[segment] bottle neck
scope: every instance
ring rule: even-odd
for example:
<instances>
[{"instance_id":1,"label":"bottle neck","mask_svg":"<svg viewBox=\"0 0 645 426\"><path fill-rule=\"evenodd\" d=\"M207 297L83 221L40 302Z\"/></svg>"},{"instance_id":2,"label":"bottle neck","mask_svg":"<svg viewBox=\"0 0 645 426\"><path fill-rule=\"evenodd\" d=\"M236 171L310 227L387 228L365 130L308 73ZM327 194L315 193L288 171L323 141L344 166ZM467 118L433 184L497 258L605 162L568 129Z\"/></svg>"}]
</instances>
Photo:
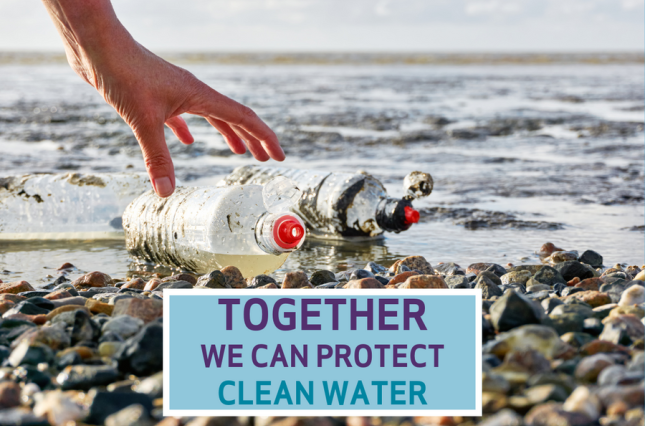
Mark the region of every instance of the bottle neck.
<instances>
[{"instance_id":1,"label":"bottle neck","mask_svg":"<svg viewBox=\"0 0 645 426\"><path fill-rule=\"evenodd\" d=\"M261 249L269 254L278 255L296 250L304 243L306 231L304 222L296 215L292 213L271 213L267 212L260 217L256 223L255 232L256 241Z\"/></svg>"},{"instance_id":2,"label":"bottle neck","mask_svg":"<svg viewBox=\"0 0 645 426\"><path fill-rule=\"evenodd\" d=\"M409 229L411 225L418 222L419 218L419 213L412 206L411 201L403 199L385 197L379 203L376 212L376 221L379 227L385 231L394 232L400 232Z\"/></svg>"}]
</instances>

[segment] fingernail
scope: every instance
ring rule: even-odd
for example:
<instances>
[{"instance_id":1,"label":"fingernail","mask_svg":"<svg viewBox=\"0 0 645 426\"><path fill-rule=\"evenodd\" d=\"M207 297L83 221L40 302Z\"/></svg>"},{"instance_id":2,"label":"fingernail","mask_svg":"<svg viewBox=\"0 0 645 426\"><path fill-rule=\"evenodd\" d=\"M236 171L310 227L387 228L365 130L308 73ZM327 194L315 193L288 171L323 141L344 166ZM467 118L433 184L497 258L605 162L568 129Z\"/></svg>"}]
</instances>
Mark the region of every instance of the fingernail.
<instances>
[{"instance_id":1,"label":"fingernail","mask_svg":"<svg viewBox=\"0 0 645 426\"><path fill-rule=\"evenodd\" d=\"M153 184L155 191L159 196L164 198L169 196L173 193L174 189L170 180L168 177L162 177L160 178L153 179Z\"/></svg>"}]
</instances>

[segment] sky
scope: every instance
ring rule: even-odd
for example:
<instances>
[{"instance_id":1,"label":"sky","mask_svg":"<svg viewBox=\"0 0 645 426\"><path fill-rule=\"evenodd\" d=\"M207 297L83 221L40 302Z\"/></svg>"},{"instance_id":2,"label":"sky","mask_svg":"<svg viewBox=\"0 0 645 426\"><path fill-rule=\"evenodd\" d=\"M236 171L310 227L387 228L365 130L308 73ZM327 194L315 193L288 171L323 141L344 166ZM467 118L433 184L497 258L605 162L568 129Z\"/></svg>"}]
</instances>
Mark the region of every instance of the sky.
<instances>
[{"instance_id":1,"label":"sky","mask_svg":"<svg viewBox=\"0 0 645 426\"><path fill-rule=\"evenodd\" d=\"M139 42L154 51L334 51L437 52L632 51L645 49L644 0L179 0L112 0L118 17ZM40 0L1 0L0 5L0 50L33 50L62 51L62 44Z\"/></svg>"}]
</instances>

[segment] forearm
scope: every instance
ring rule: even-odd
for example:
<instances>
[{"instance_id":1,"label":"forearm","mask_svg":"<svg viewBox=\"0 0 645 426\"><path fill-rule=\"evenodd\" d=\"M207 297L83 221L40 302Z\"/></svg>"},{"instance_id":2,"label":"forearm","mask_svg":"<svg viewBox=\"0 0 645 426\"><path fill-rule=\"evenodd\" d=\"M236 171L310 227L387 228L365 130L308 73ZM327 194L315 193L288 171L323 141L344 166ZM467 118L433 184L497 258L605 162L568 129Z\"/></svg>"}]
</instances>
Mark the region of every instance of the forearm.
<instances>
[{"instance_id":1,"label":"forearm","mask_svg":"<svg viewBox=\"0 0 645 426\"><path fill-rule=\"evenodd\" d=\"M95 73L88 72L88 66L92 68L107 65L106 61L118 50L122 54L126 54L128 47L136 43L119 21L109 0L42 0L54 23L64 43L68 61L75 71L96 88L97 84L94 80Z\"/></svg>"}]
</instances>

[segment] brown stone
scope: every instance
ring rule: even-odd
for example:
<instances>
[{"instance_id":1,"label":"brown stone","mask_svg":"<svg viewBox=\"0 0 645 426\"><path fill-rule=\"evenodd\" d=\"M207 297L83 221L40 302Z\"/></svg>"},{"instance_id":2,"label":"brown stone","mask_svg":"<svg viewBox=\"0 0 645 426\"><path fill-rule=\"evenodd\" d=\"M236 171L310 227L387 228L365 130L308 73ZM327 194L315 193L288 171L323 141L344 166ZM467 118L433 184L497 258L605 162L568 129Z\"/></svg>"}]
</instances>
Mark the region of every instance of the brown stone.
<instances>
[{"instance_id":1,"label":"brown stone","mask_svg":"<svg viewBox=\"0 0 645 426\"><path fill-rule=\"evenodd\" d=\"M605 293L598 292L598 291L589 290L587 291L578 292L566 297L565 301L569 299L574 298L584 302L588 304L593 308L604 305L612 303L610 297Z\"/></svg>"},{"instance_id":2,"label":"brown stone","mask_svg":"<svg viewBox=\"0 0 645 426\"><path fill-rule=\"evenodd\" d=\"M257 289L278 289L277 285L274 283L270 283L260 287L257 287Z\"/></svg>"},{"instance_id":3,"label":"brown stone","mask_svg":"<svg viewBox=\"0 0 645 426\"><path fill-rule=\"evenodd\" d=\"M23 280L24 281L20 281L5 283L0 283L0 293L5 293L16 294L28 291L33 291L35 290L28 282Z\"/></svg>"},{"instance_id":4,"label":"brown stone","mask_svg":"<svg viewBox=\"0 0 645 426\"><path fill-rule=\"evenodd\" d=\"M592 278L588 278L581 281L577 284L574 286L577 288L582 288L586 290L598 291L599 289L604 283L600 278L594 278L596 277Z\"/></svg>"},{"instance_id":5,"label":"brown stone","mask_svg":"<svg viewBox=\"0 0 645 426\"><path fill-rule=\"evenodd\" d=\"M13 302L8 301L6 302L1 302L0 305L0 315L3 315L9 310L15 306L15 303Z\"/></svg>"},{"instance_id":6,"label":"brown stone","mask_svg":"<svg viewBox=\"0 0 645 426\"><path fill-rule=\"evenodd\" d=\"M481 263L476 263L469 265L466 269L466 273L473 273L477 275L478 275L482 272L486 271L487 269L493 265L493 263L483 263L479 262Z\"/></svg>"},{"instance_id":7,"label":"brown stone","mask_svg":"<svg viewBox=\"0 0 645 426\"><path fill-rule=\"evenodd\" d=\"M564 251L563 249L556 247L553 243L549 242L546 242L548 243L543 244L537 254L541 257L547 257L553 254L553 252L558 251Z\"/></svg>"},{"instance_id":8,"label":"brown stone","mask_svg":"<svg viewBox=\"0 0 645 426\"><path fill-rule=\"evenodd\" d=\"M68 262L64 262L59 268L57 268L58 271L70 269L76 269L76 267L72 264Z\"/></svg>"},{"instance_id":9,"label":"brown stone","mask_svg":"<svg viewBox=\"0 0 645 426\"><path fill-rule=\"evenodd\" d=\"M508 353L504 360L504 364L519 366L528 372L534 374L550 372L551 368L550 362L539 352L535 350L528 350L526 351L517 351Z\"/></svg>"},{"instance_id":10,"label":"brown stone","mask_svg":"<svg viewBox=\"0 0 645 426\"><path fill-rule=\"evenodd\" d=\"M600 340L594 340L587 343L580 348L580 354L584 357L597 354L598 353L628 353L628 349L624 346L613 343L608 341Z\"/></svg>"},{"instance_id":11,"label":"brown stone","mask_svg":"<svg viewBox=\"0 0 645 426\"><path fill-rule=\"evenodd\" d=\"M30 315L21 313L15 313L15 314L4 316L3 319L21 320L33 322L35 324L40 325L44 324L47 320L47 316L43 314L34 315Z\"/></svg>"},{"instance_id":12,"label":"brown stone","mask_svg":"<svg viewBox=\"0 0 645 426\"><path fill-rule=\"evenodd\" d=\"M629 407L625 402L621 401L617 401L613 403L608 407L607 408L607 415L612 416L622 416L628 411Z\"/></svg>"},{"instance_id":13,"label":"brown stone","mask_svg":"<svg viewBox=\"0 0 645 426\"><path fill-rule=\"evenodd\" d=\"M74 288L102 287L110 286L112 283L112 278L108 275L104 273L97 271L93 271L82 276L78 278L71 283Z\"/></svg>"},{"instance_id":14,"label":"brown stone","mask_svg":"<svg viewBox=\"0 0 645 426\"><path fill-rule=\"evenodd\" d=\"M5 409L15 407L21 405L21 387L17 383L10 381L5 381L0 383L0 408Z\"/></svg>"},{"instance_id":15,"label":"brown stone","mask_svg":"<svg viewBox=\"0 0 645 426\"><path fill-rule=\"evenodd\" d=\"M66 312L78 310L80 309L86 311L90 316L90 313L88 309L83 306L75 305L66 305L64 306L58 307L51 311L46 315L46 320L50 321L55 317L60 314Z\"/></svg>"},{"instance_id":16,"label":"brown stone","mask_svg":"<svg viewBox=\"0 0 645 426\"><path fill-rule=\"evenodd\" d=\"M179 273L162 279L162 282L175 281L184 281L188 282L194 286L195 286L197 282L197 278L194 276L190 274L186 273Z\"/></svg>"},{"instance_id":17,"label":"brown stone","mask_svg":"<svg viewBox=\"0 0 645 426\"><path fill-rule=\"evenodd\" d=\"M73 346L75 347L70 347L63 350L57 353L57 356L59 359L70 353L74 352L78 354L82 359L87 359L91 358L95 356L95 352L93 349L86 346Z\"/></svg>"},{"instance_id":18,"label":"brown stone","mask_svg":"<svg viewBox=\"0 0 645 426\"><path fill-rule=\"evenodd\" d=\"M459 424L455 420L455 418L450 416L419 416L414 418L414 424L421 425L452 426ZM365 426L372 426L371 422ZM353 426L348 422L347 426Z\"/></svg>"},{"instance_id":19,"label":"brown stone","mask_svg":"<svg viewBox=\"0 0 645 426\"><path fill-rule=\"evenodd\" d=\"M156 278L151 278L146 284L144 288L145 291L151 291L158 287L161 283L162 283L160 279Z\"/></svg>"},{"instance_id":20,"label":"brown stone","mask_svg":"<svg viewBox=\"0 0 645 426\"><path fill-rule=\"evenodd\" d=\"M245 288L246 284L245 280L241 272L237 267L233 266L227 266L219 271L225 276L226 282L232 288Z\"/></svg>"},{"instance_id":21,"label":"brown stone","mask_svg":"<svg viewBox=\"0 0 645 426\"><path fill-rule=\"evenodd\" d=\"M577 426L587 426L593 423L591 419L582 413L565 411L562 407L562 404L553 402L548 402L534 407L525 415L525 422L526 426L554 426L558 425Z\"/></svg>"},{"instance_id":22,"label":"brown stone","mask_svg":"<svg viewBox=\"0 0 645 426\"><path fill-rule=\"evenodd\" d=\"M5 302L9 302L18 303L21 301L26 300L26 297L17 295L18 294L7 293L4 293L0 294L0 303Z\"/></svg>"},{"instance_id":23,"label":"brown stone","mask_svg":"<svg viewBox=\"0 0 645 426\"><path fill-rule=\"evenodd\" d=\"M306 286L311 286L308 280L307 274L303 271L296 271L294 272L289 272L285 274L281 288L284 289L300 288Z\"/></svg>"},{"instance_id":24,"label":"brown stone","mask_svg":"<svg viewBox=\"0 0 645 426\"><path fill-rule=\"evenodd\" d=\"M71 293L65 289L59 289L53 291L45 296L43 297L46 299L51 300L55 300L73 297Z\"/></svg>"},{"instance_id":25,"label":"brown stone","mask_svg":"<svg viewBox=\"0 0 645 426\"><path fill-rule=\"evenodd\" d=\"M135 278L123 284L122 288L139 289L143 291L146 285L146 284L144 280L140 278Z\"/></svg>"},{"instance_id":26,"label":"brown stone","mask_svg":"<svg viewBox=\"0 0 645 426\"><path fill-rule=\"evenodd\" d=\"M617 402L621 401L628 405L630 408L635 407L643 407L645 400L645 388L640 384L635 384L633 385L623 385L605 386L597 390L597 395L601 402L607 407L608 407Z\"/></svg>"},{"instance_id":27,"label":"brown stone","mask_svg":"<svg viewBox=\"0 0 645 426\"><path fill-rule=\"evenodd\" d=\"M95 314L101 313L105 313L109 316L111 316L114 309L114 305L112 305L92 299L87 299L85 303L85 307L89 308L89 311Z\"/></svg>"},{"instance_id":28,"label":"brown stone","mask_svg":"<svg viewBox=\"0 0 645 426\"><path fill-rule=\"evenodd\" d=\"M403 259L396 261L390 268L391 271L396 273L396 272L400 266L405 266L412 270L418 271L423 274L427 274L430 275L434 274L434 270L429 262L422 256L410 256Z\"/></svg>"},{"instance_id":29,"label":"brown stone","mask_svg":"<svg viewBox=\"0 0 645 426\"><path fill-rule=\"evenodd\" d=\"M578 277L574 277L573 279L567 282L567 286L576 286L579 282L580 284L580 278Z\"/></svg>"},{"instance_id":30,"label":"brown stone","mask_svg":"<svg viewBox=\"0 0 645 426\"><path fill-rule=\"evenodd\" d=\"M408 278L404 283L399 286L400 289L447 289L449 288L442 277L438 275L416 275Z\"/></svg>"},{"instance_id":31,"label":"brown stone","mask_svg":"<svg viewBox=\"0 0 645 426\"><path fill-rule=\"evenodd\" d=\"M362 279L349 281L343 288L346 289L380 289L384 287L379 281L374 278L364 278Z\"/></svg>"},{"instance_id":32,"label":"brown stone","mask_svg":"<svg viewBox=\"0 0 645 426\"><path fill-rule=\"evenodd\" d=\"M402 273L401 273L393 277L388 284L388 285L392 285L399 284L404 282L410 277L415 275L419 275L419 273L412 271L407 271Z\"/></svg>"},{"instance_id":33,"label":"brown stone","mask_svg":"<svg viewBox=\"0 0 645 426\"><path fill-rule=\"evenodd\" d=\"M608 355L601 353L586 357L581 360L576 367L574 375L575 375L576 379L586 382L595 382L599 374L606 368L614 364L614 360Z\"/></svg>"},{"instance_id":34,"label":"brown stone","mask_svg":"<svg viewBox=\"0 0 645 426\"><path fill-rule=\"evenodd\" d=\"M163 301L154 299L145 299L129 298L127 299L121 299L116 301L112 315L114 317L121 315L129 315L142 320L146 323L163 316Z\"/></svg>"}]
</instances>

